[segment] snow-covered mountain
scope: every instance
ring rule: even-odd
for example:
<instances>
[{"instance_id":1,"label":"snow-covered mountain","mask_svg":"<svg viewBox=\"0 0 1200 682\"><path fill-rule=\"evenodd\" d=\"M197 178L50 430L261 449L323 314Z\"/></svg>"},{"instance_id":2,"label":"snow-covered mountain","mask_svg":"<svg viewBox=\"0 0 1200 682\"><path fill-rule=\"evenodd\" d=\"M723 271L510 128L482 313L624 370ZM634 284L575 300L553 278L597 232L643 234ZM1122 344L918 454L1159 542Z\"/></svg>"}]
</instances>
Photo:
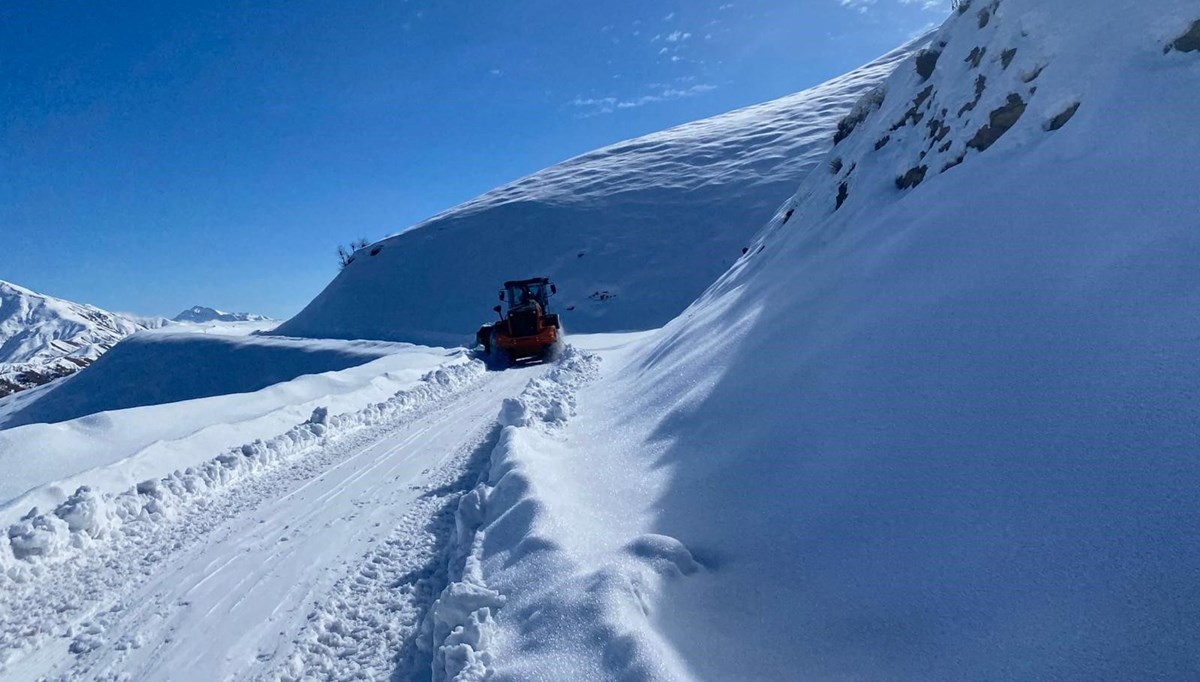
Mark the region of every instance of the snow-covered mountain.
<instances>
[{"instance_id":1,"label":"snow-covered mountain","mask_svg":"<svg viewBox=\"0 0 1200 682\"><path fill-rule=\"evenodd\" d=\"M289 336L384 339L443 344L467 343L480 322L490 319L497 289L507 279L546 275L556 280L560 293L554 304L565 313L569 330L579 332L659 327L676 315L736 260L752 235L828 148L835 123L863 93L878 84L916 47L906 46L841 78L785 98L607 147L565 162L499 188L392 237L359 250L353 260L311 304L277 330Z\"/></svg>"},{"instance_id":2,"label":"snow-covered mountain","mask_svg":"<svg viewBox=\"0 0 1200 682\"><path fill-rule=\"evenodd\" d=\"M485 596L487 606L465 619L469 661L501 679L530 678L552 666L556 679L1182 680L1195 678L1200 636L1195 576L1200 575L1200 192L1200 128L1195 123L1200 75L1200 6L1193 0L979 0L961 3L924 53L905 63L839 127L839 142L737 263L688 310L647 343L608 358L603 378L569 402L580 414L562 436L505 437L505 454L465 518L484 516L460 591ZM460 666L462 635L444 640Z\"/></svg>"},{"instance_id":3,"label":"snow-covered mountain","mask_svg":"<svg viewBox=\"0 0 1200 682\"><path fill-rule=\"evenodd\" d=\"M22 679L237 679L624 680L1192 680L1200 657L1200 457L1200 267L1199 129L1193 122L1200 71L1200 9L1193 0L965 0L936 34L829 129L825 153L729 269L664 328L629 334L577 335L557 363L490 371L464 351L340 341L140 336L81 376L59 384L60 400L95 401L101 388L184 402L148 406L138 395L62 424L29 423L0 433L0 499L0 636L0 674ZM391 295L365 300L369 271L324 292L345 307L311 309L331 329L351 334L359 316ZM256 373L323 370L326 360L378 351L382 358L253 390ZM379 270L416 289L430 270L457 271L471 242L407 270ZM138 369L169 364L171 381L140 386ZM384 247L449 239L424 228ZM661 277L690 278L690 264L674 260Z\"/></svg>"},{"instance_id":4,"label":"snow-covered mountain","mask_svg":"<svg viewBox=\"0 0 1200 682\"><path fill-rule=\"evenodd\" d=\"M0 397L76 372L89 364L127 335L149 327L125 316L105 311L90 305L80 304L38 293L11 283L0 281Z\"/></svg>"},{"instance_id":5,"label":"snow-covered mountain","mask_svg":"<svg viewBox=\"0 0 1200 682\"><path fill-rule=\"evenodd\" d=\"M250 313L230 313L203 306L195 306L180 313L172 319L176 322L205 323L210 322L251 322L267 321L271 319L261 315Z\"/></svg>"}]
</instances>

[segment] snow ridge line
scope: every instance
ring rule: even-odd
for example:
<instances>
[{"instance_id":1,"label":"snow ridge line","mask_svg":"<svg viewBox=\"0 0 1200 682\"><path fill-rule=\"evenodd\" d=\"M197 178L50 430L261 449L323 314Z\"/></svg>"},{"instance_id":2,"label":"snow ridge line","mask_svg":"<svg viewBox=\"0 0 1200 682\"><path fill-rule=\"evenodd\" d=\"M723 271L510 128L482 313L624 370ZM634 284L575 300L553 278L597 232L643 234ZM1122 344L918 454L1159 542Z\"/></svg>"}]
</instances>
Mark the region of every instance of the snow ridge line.
<instances>
[{"instance_id":1,"label":"snow ridge line","mask_svg":"<svg viewBox=\"0 0 1200 682\"><path fill-rule=\"evenodd\" d=\"M483 682L493 674L493 656L490 650L495 631L494 615L506 602L505 596L487 585L483 573L483 543L487 521L501 516L521 500L504 489L505 480L510 478L507 461L519 451L531 431L546 433L559 429L575 414L577 389L598 376L600 357L569 346L553 369L544 375L531 380L519 397L505 399L498 420L501 430L498 441L490 456L490 469L487 480L460 498L455 518L455 530L448 548L450 581L425 616L418 645L432 655L432 682Z\"/></svg>"},{"instance_id":2,"label":"snow ridge line","mask_svg":"<svg viewBox=\"0 0 1200 682\"><path fill-rule=\"evenodd\" d=\"M480 379L487 369L481 361L473 360L428 371L417 385L398 392L386 400L349 413L329 416L327 408L317 407L310 419L273 438L255 441L234 447L203 464L143 482L117 495L102 493L82 485L69 498L48 513L41 513L36 507L0 537L0 587L10 581L22 584L36 577L42 564L63 561L77 554L96 550L98 544L109 542L145 524L157 525L174 518L187 504L239 481L294 459L324 445L329 438L385 422L421 406L440 399Z\"/></svg>"}]
</instances>

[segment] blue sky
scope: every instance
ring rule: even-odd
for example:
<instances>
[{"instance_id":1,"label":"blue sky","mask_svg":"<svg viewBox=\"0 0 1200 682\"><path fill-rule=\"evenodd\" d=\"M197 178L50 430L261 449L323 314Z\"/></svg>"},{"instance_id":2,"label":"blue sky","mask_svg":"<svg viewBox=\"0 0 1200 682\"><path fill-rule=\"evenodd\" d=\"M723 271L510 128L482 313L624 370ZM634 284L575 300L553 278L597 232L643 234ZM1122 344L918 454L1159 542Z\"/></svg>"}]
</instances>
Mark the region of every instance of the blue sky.
<instances>
[{"instance_id":1,"label":"blue sky","mask_svg":"<svg viewBox=\"0 0 1200 682\"><path fill-rule=\"evenodd\" d=\"M526 0L507 1L271 2L5 2L0 14L0 279L108 309L170 316L194 303L285 317L299 311L336 273L335 246L356 237L381 238L507 181L603 145L798 91L859 66L946 16L950 0L615 0L597 3Z\"/></svg>"}]
</instances>

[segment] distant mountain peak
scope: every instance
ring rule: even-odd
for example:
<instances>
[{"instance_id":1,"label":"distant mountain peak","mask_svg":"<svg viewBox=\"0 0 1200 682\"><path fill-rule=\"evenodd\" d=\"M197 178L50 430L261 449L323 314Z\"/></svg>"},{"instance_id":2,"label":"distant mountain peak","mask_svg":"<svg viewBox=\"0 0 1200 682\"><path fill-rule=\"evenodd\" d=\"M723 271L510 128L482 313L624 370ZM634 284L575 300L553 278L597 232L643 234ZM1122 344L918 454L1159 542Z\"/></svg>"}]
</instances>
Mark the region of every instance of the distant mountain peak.
<instances>
[{"instance_id":1,"label":"distant mountain peak","mask_svg":"<svg viewBox=\"0 0 1200 682\"><path fill-rule=\"evenodd\" d=\"M270 320L266 316L250 313L231 313L204 306L194 306L177 315L173 320L177 322L187 322L198 323L219 321L220 322L253 322Z\"/></svg>"}]
</instances>

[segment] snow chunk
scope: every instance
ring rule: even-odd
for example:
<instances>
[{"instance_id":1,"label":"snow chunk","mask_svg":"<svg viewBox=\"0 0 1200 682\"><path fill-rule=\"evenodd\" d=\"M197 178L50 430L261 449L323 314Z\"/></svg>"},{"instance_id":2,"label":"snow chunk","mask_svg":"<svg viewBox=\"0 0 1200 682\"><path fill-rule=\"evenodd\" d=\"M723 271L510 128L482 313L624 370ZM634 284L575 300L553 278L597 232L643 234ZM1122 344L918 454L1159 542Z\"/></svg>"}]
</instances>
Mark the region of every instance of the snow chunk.
<instances>
[{"instance_id":1,"label":"snow chunk","mask_svg":"<svg viewBox=\"0 0 1200 682\"><path fill-rule=\"evenodd\" d=\"M111 524L106 503L103 496L94 491L89 486L80 486L75 493L59 506L55 510L54 514L65 522L71 532L83 533L93 538L101 537L106 533Z\"/></svg>"},{"instance_id":2,"label":"snow chunk","mask_svg":"<svg viewBox=\"0 0 1200 682\"><path fill-rule=\"evenodd\" d=\"M626 547L626 551L639 558L648 561L657 572L666 575L690 575L700 570L700 565L696 562L691 553L680 541L672 537L658 534L644 534L631 541Z\"/></svg>"},{"instance_id":3,"label":"snow chunk","mask_svg":"<svg viewBox=\"0 0 1200 682\"><path fill-rule=\"evenodd\" d=\"M314 409L307 423L314 424L324 425L328 423L329 411L327 407L320 406Z\"/></svg>"},{"instance_id":4,"label":"snow chunk","mask_svg":"<svg viewBox=\"0 0 1200 682\"><path fill-rule=\"evenodd\" d=\"M66 522L54 515L41 515L35 507L17 523L9 527L7 535L13 556L18 559L31 559L37 557L47 557L66 547L69 541L69 530Z\"/></svg>"}]
</instances>

